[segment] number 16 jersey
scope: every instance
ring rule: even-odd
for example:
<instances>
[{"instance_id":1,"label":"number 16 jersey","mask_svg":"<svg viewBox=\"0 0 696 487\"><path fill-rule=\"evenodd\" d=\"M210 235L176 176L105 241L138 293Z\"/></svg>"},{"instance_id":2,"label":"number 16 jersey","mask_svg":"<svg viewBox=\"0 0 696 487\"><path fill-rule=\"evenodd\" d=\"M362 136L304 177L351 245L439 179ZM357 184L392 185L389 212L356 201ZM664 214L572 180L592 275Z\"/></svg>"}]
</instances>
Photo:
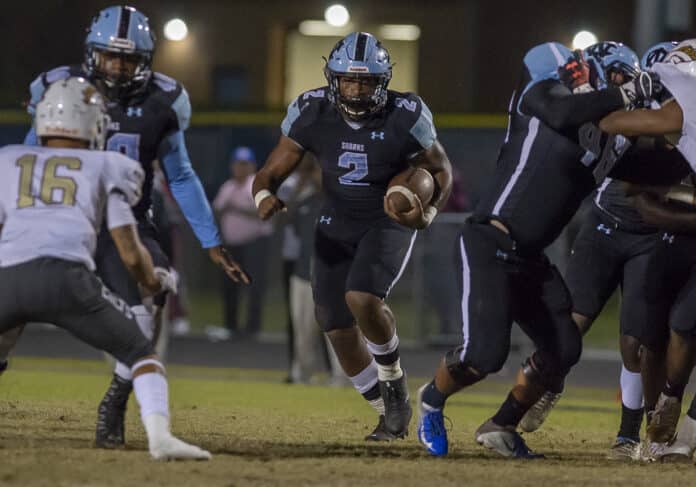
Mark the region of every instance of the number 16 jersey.
<instances>
[{"instance_id":1,"label":"number 16 jersey","mask_svg":"<svg viewBox=\"0 0 696 487\"><path fill-rule=\"evenodd\" d=\"M289 105L287 114L281 126L282 133L304 149L314 154L319 162L322 170L322 182L327 204L338 213L354 219L371 219L384 217L383 198L391 178L408 167L408 160L424 149L429 149L436 139L436 132L430 110L417 95L410 93L400 93L389 90L385 108L372 118L360 123L346 121L330 100L328 86L303 93Z\"/></svg>"},{"instance_id":2,"label":"number 16 jersey","mask_svg":"<svg viewBox=\"0 0 696 487\"><path fill-rule=\"evenodd\" d=\"M40 257L51 257L82 263L91 270L95 269L93 257L96 247L96 237L103 220L108 196L114 192L122 194L131 206L140 198L143 172L139 163L117 152L11 145L0 148L0 224L2 228L0 235L0 268L15 265Z\"/></svg>"}]
</instances>

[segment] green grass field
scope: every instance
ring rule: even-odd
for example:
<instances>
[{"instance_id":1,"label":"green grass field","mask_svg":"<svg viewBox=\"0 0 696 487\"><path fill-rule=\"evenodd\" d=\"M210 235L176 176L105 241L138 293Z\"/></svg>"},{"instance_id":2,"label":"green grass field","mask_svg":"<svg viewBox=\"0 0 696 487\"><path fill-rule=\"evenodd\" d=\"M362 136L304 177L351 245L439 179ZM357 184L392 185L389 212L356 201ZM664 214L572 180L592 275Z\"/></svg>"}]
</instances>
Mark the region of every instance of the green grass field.
<instances>
[{"instance_id":1,"label":"green grass field","mask_svg":"<svg viewBox=\"0 0 696 487\"><path fill-rule=\"evenodd\" d=\"M547 460L530 462L503 460L477 446L473 440L473 430L492 413L506 391L504 385L486 384L451 399L445 412L452 421L450 455L447 459L432 459L419 448L413 433L407 440L386 444L367 444L361 439L374 425L376 417L353 390L311 386L289 386L280 383L281 373L222 369L169 367L174 433L214 452L211 463L159 463L150 461L134 401L130 405L127 425L128 449L121 451L96 450L91 447L96 407L108 383L108 370L104 363L18 358L0 381L0 485L25 486L189 485L196 486L293 485L586 485L692 485L696 474L693 466L618 464L603 459L618 424L619 410L613 390L570 389L542 431L526 437L531 447L547 454ZM415 389L422 381L413 378L410 385Z\"/></svg>"}]
</instances>

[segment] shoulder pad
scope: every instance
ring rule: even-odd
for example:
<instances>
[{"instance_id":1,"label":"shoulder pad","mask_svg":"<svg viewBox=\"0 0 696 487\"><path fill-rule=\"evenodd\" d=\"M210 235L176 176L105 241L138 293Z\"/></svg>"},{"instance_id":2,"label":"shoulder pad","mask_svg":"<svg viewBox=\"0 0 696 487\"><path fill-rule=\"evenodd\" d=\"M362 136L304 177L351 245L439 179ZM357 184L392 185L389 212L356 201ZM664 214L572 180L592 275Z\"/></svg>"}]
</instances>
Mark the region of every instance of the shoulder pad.
<instances>
[{"instance_id":1,"label":"shoulder pad","mask_svg":"<svg viewBox=\"0 0 696 487\"><path fill-rule=\"evenodd\" d=\"M115 191L123 194L131 206L135 206L139 201L142 195L142 186L145 176L144 171L140 163L117 152L108 151L104 153L108 155L107 162L104 167L106 192L110 193Z\"/></svg>"},{"instance_id":2,"label":"shoulder pad","mask_svg":"<svg viewBox=\"0 0 696 487\"><path fill-rule=\"evenodd\" d=\"M47 87L54 82L68 78L73 74L70 66L61 66L41 74L30 84L30 93L31 97L27 109L28 113L33 116L35 113L36 105L41 99Z\"/></svg>"},{"instance_id":3,"label":"shoulder pad","mask_svg":"<svg viewBox=\"0 0 696 487\"><path fill-rule=\"evenodd\" d=\"M548 79L559 79L558 74L558 68L566 63L572 55L572 51L558 42L549 42L534 47L528 51L524 58L524 63L530 75L532 83Z\"/></svg>"},{"instance_id":4,"label":"shoulder pad","mask_svg":"<svg viewBox=\"0 0 696 487\"><path fill-rule=\"evenodd\" d=\"M323 87L316 89L307 91L301 94L288 105L286 116L281 124L281 128L283 135L288 136L293 125L301 115L304 117L311 117L310 112L317 113L311 107L318 107L323 103L328 101L328 87Z\"/></svg>"},{"instance_id":5,"label":"shoulder pad","mask_svg":"<svg viewBox=\"0 0 696 487\"><path fill-rule=\"evenodd\" d=\"M410 130L411 135L413 136L424 149L430 148L437 138L437 133L435 128L432 114L430 110L420 97L413 95L416 98L410 103L415 103L420 112L416 121ZM409 110L410 106L405 108Z\"/></svg>"},{"instance_id":6,"label":"shoulder pad","mask_svg":"<svg viewBox=\"0 0 696 487\"><path fill-rule=\"evenodd\" d=\"M158 88L165 92L170 92L175 90L179 84L176 80L168 76L158 72L153 72L152 81Z\"/></svg>"},{"instance_id":7,"label":"shoulder pad","mask_svg":"<svg viewBox=\"0 0 696 487\"><path fill-rule=\"evenodd\" d=\"M173 111L177 121L178 129L184 131L190 126L191 108L189 96L184 87L174 79L156 71L153 75L152 81L156 89L154 95Z\"/></svg>"}]
</instances>

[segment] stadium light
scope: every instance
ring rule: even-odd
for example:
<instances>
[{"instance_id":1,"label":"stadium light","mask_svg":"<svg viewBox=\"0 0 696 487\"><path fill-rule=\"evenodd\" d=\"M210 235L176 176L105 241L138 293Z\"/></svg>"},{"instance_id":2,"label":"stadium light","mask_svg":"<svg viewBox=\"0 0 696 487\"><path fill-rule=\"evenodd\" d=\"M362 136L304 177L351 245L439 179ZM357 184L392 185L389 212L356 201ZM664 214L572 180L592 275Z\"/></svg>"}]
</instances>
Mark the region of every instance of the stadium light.
<instances>
[{"instance_id":1,"label":"stadium light","mask_svg":"<svg viewBox=\"0 0 696 487\"><path fill-rule=\"evenodd\" d=\"M176 18L167 22L164 27L164 35L166 39L173 41L182 41L187 37L188 33L188 29L186 24L182 19Z\"/></svg>"},{"instance_id":2,"label":"stadium light","mask_svg":"<svg viewBox=\"0 0 696 487\"><path fill-rule=\"evenodd\" d=\"M350 19L350 15L346 7L340 4L336 4L330 6L326 9L324 14L325 20L328 24L334 27L343 27L348 23Z\"/></svg>"},{"instance_id":3,"label":"stadium light","mask_svg":"<svg viewBox=\"0 0 696 487\"><path fill-rule=\"evenodd\" d=\"M577 33L574 37L572 41L572 45L573 49L584 49L589 46L598 42L597 36L593 32L583 30Z\"/></svg>"}]
</instances>

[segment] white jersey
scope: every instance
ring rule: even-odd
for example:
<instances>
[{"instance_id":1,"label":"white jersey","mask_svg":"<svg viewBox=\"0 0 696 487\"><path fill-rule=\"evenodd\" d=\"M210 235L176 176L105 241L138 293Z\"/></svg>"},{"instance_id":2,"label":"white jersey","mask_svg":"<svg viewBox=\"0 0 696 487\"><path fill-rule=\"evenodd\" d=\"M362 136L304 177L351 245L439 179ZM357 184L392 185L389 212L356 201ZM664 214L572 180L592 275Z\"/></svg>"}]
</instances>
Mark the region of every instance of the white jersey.
<instances>
[{"instance_id":1,"label":"white jersey","mask_svg":"<svg viewBox=\"0 0 696 487\"><path fill-rule=\"evenodd\" d=\"M660 77L661 82L667 88L681 108L683 113L683 119L682 132L676 146L690 165L692 170L696 171L696 60L677 64L664 62L654 64L652 68Z\"/></svg>"},{"instance_id":2,"label":"white jersey","mask_svg":"<svg viewBox=\"0 0 696 487\"><path fill-rule=\"evenodd\" d=\"M104 218L105 210L110 195L119 194L131 205L138 202L144 173L139 163L117 152L11 145L0 149L0 224L2 228L0 235L0 267L8 267L40 257L52 257L82 263L93 271L95 267L93 258L96 247L97 234ZM110 229L124 223L109 221Z\"/></svg>"}]
</instances>

